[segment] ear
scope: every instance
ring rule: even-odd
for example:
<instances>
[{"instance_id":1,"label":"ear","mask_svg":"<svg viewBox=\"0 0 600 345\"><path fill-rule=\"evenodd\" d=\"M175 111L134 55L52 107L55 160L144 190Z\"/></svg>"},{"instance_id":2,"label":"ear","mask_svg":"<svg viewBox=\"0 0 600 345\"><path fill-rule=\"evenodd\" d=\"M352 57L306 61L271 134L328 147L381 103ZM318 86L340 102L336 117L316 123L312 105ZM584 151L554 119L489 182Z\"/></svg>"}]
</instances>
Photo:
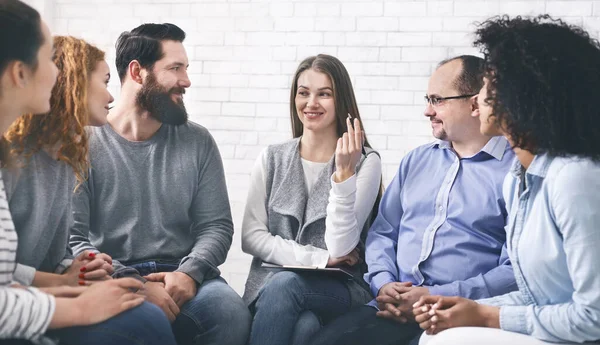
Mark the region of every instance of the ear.
<instances>
[{"instance_id":1,"label":"ear","mask_svg":"<svg viewBox=\"0 0 600 345\"><path fill-rule=\"evenodd\" d=\"M131 79L135 82L139 84L143 84L143 75L142 68L138 60L132 60L128 66L128 73Z\"/></svg>"},{"instance_id":2,"label":"ear","mask_svg":"<svg viewBox=\"0 0 600 345\"><path fill-rule=\"evenodd\" d=\"M472 96L469 100L471 109L471 116L473 117L477 117L480 115L479 112L478 99L478 95L474 95L476 96Z\"/></svg>"},{"instance_id":3,"label":"ear","mask_svg":"<svg viewBox=\"0 0 600 345\"><path fill-rule=\"evenodd\" d=\"M26 87L31 76L31 72L27 65L21 61L16 60L9 63L5 71L8 77L9 82L13 84L16 88L24 88Z\"/></svg>"}]
</instances>

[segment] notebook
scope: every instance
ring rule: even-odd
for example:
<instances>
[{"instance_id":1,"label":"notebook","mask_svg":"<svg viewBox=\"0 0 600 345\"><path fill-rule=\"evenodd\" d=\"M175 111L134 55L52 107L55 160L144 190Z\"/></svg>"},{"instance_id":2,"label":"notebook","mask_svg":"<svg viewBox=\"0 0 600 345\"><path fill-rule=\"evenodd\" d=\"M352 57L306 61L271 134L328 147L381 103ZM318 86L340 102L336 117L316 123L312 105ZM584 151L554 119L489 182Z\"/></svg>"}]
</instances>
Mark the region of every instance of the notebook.
<instances>
[{"instance_id":1,"label":"notebook","mask_svg":"<svg viewBox=\"0 0 600 345\"><path fill-rule=\"evenodd\" d=\"M316 273L320 273L340 277L338 278L354 279L353 275L348 271L341 268L332 267L324 268L319 268L315 266L305 266L283 265L278 265L270 263L264 262L260 266L267 269L281 270L285 270L297 272Z\"/></svg>"}]
</instances>

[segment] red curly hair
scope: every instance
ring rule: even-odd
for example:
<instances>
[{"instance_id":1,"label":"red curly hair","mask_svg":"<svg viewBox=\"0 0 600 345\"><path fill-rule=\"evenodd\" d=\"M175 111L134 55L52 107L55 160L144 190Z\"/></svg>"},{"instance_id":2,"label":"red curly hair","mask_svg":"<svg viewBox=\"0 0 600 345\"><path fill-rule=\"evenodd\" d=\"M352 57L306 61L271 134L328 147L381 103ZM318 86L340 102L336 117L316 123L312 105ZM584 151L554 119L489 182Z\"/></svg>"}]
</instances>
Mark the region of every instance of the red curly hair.
<instances>
[{"instance_id":1,"label":"red curly hair","mask_svg":"<svg viewBox=\"0 0 600 345\"><path fill-rule=\"evenodd\" d=\"M79 185L86 179L89 166L88 155L88 139L85 129L89 119L88 98L89 79L91 74L95 69L99 61L104 61L105 53L96 47L80 39L69 36L56 36L54 39L55 55L53 59L59 70L57 81L52 91L50 103L52 108L47 115L34 115L30 114L22 116L13 123L3 137L13 158L22 155L27 158L44 148L56 149L56 158L67 163L72 167Z\"/></svg>"}]
</instances>

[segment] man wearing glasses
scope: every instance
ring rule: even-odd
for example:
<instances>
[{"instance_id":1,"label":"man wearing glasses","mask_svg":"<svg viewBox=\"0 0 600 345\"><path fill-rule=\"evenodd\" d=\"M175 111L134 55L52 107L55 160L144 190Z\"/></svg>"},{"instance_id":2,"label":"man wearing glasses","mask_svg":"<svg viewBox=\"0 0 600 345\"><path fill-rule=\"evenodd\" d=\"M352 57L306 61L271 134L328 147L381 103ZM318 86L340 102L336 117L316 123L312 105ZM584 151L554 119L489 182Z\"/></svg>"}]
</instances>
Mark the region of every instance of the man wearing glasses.
<instances>
[{"instance_id":1,"label":"man wearing glasses","mask_svg":"<svg viewBox=\"0 0 600 345\"><path fill-rule=\"evenodd\" d=\"M379 345L416 343L421 332L412 315L412 306L421 296L429 294L466 297L473 299L486 298L516 290L517 286L506 250L505 237L506 212L502 192L502 185L514 156L508 142L503 137L488 137L481 134L476 96L483 85L484 60L474 56L459 56L440 63L430 78L424 115L429 118L436 141L412 150L402 161L396 175L383 196L378 215L369 232L366 245L366 260L369 272L364 276L376 299L331 322L315 336L313 345L336 344L375 344Z\"/></svg>"}]
</instances>

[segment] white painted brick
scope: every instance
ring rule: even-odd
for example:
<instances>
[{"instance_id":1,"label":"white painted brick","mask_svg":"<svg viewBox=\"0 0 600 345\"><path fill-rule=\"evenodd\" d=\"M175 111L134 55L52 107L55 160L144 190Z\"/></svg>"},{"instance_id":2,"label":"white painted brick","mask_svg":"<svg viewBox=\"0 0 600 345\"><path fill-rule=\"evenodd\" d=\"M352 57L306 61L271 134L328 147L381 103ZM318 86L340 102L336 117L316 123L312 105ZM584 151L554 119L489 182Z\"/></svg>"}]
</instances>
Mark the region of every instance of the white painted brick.
<instances>
[{"instance_id":1,"label":"white painted brick","mask_svg":"<svg viewBox=\"0 0 600 345\"><path fill-rule=\"evenodd\" d=\"M269 93L269 89L262 89L254 88L250 89L244 88L230 88L230 100L236 102L261 102L268 101Z\"/></svg>"},{"instance_id":2,"label":"white painted brick","mask_svg":"<svg viewBox=\"0 0 600 345\"><path fill-rule=\"evenodd\" d=\"M303 17L298 17L296 18L279 18L275 19L274 30L281 32L308 32L313 31L315 26L315 22L313 18Z\"/></svg>"},{"instance_id":3,"label":"white painted brick","mask_svg":"<svg viewBox=\"0 0 600 345\"><path fill-rule=\"evenodd\" d=\"M535 1L529 0L527 1L506 1L500 2L500 9L499 13L506 14L510 16L523 15L536 15L545 13L546 4L545 1Z\"/></svg>"},{"instance_id":4,"label":"white painted brick","mask_svg":"<svg viewBox=\"0 0 600 345\"><path fill-rule=\"evenodd\" d=\"M234 3L230 4L230 10L228 15L235 17L252 17L256 19L258 17L267 17L269 14L270 7L268 3L264 2L250 2L246 3Z\"/></svg>"},{"instance_id":5,"label":"white painted brick","mask_svg":"<svg viewBox=\"0 0 600 345\"><path fill-rule=\"evenodd\" d=\"M315 31L326 31L330 32L339 31L352 31L356 30L356 18L352 17L326 17L322 18L318 18L315 22Z\"/></svg>"},{"instance_id":6,"label":"white painted brick","mask_svg":"<svg viewBox=\"0 0 600 345\"><path fill-rule=\"evenodd\" d=\"M473 32L476 27L475 22L481 21L481 18L471 17L446 17L442 20L443 22L442 27L443 27L443 31L447 32L459 31L460 32ZM435 30L438 31L442 31L442 30Z\"/></svg>"},{"instance_id":7,"label":"white painted brick","mask_svg":"<svg viewBox=\"0 0 600 345\"><path fill-rule=\"evenodd\" d=\"M379 48L368 47L364 48L352 47L340 47L338 53L338 58L344 61L377 61L379 53Z\"/></svg>"},{"instance_id":8,"label":"white painted brick","mask_svg":"<svg viewBox=\"0 0 600 345\"><path fill-rule=\"evenodd\" d=\"M373 104L383 104L381 105L390 104L402 104L409 105L413 103L413 93L404 91L381 91L377 90L375 91L371 91L371 99Z\"/></svg>"},{"instance_id":9,"label":"white painted brick","mask_svg":"<svg viewBox=\"0 0 600 345\"><path fill-rule=\"evenodd\" d=\"M281 46L285 44L285 40L286 38L285 33L275 32L248 32L246 36L245 44L249 46Z\"/></svg>"},{"instance_id":10,"label":"white painted brick","mask_svg":"<svg viewBox=\"0 0 600 345\"><path fill-rule=\"evenodd\" d=\"M317 8L321 5L317 3L312 3L304 1L301 2L298 2L294 4L294 13L293 11L294 16L299 17L315 17L317 14Z\"/></svg>"},{"instance_id":11,"label":"white painted brick","mask_svg":"<svg viewBox=\"0 0 600 345\"><path fill-rule=\"evenodd\" d=\"M463 55L473 55L482 57L482 55L477 48L471 47L450 47L449 49L448 47L448 52L447 57L453 57Z\"/></svg>"},{"instance_id":12,"label":"white painted brick","mask_svg":"<svg viewBox=\"0 0 600 345\"><path fill-rule=\"evenodd\" d=\"M255 75L260 74L277 74L281 73L280 64L275 62L263 61L254 61L250 62L241 62L241 72L245 74Z\"/></svg>"},{"instance_id":13,"label":"white painted brick","mask_svg":"<svg viewBox=\"0 0 600 345\"><path fill-rule=\"evenodd\" d=\"M242 133L247 133L242 131L222 130L211 130L210 132L213 137L218 145L225 144L236 144L240 143Z\"/></svg>"},{"instance_id":14,"label":"white painted brick","mask_svg":"<svg viewBox=\"0 0 600 345\"><path fill-rule=\"evenodd\" d=\"M192 86L195 87L206 87L210 85L210 76L205 74L193 73L188 73L189 78Z\"/></svg>"},{"instance_id":15,"label":"white painted brick","mask_svg":"<svg viewBox=\"0 0 600 345\"><path fill-rule=\"evenodd\" d=\"M387 34L384 32L350 32L346 34L346 44L349 46L375 47L380 46L385 46L387 42Z\"/></svg>"},{"instance_id":16,"label":"white painted brick","mask_svg":"<svg viewBox=\"0 0 600 345\"><path fill-rule=\"evenodd\" d=\"M381 31L385 32L390 31L394 31L398 30L398 19L394 17L368 17L364 18L357 18L357 31Z\"/></svg>"},{"instance_id":17,"label":"white painted brick","mask_svg":"<svg viewBox=\"0 0 600 345\"><path fill-rule=\"evenodd\" d=\"M385 75L385 64L378 62L348 62L342 61L351 76L365 75L366 76L374 76Z\"/></svg>"},{"instance_id":18,"label":"white painted brick","mask_svg":"<svg viewBox=\"0 0 600 345\"><path fill-rule=\"evenodd\" d=\"M402 57L403 61L413 61L417 62L428 61L440 61L447 57L448 50L446 48L440 47L423 48L417 47L408 47L402 49Z\"/></svg>"},{"instance_id":19,"label":"white painted brick","mask_svg":"<svg viewBox=\"0 0 600 345\"><path fill-rule=\"evenodd\" d=\"M600 1L594 1L593 6L593 16L595 17L600 16Z\"/></svg>"},{"instance_id":20,"label":"white painted brick","mask_svg":"<svg viewBox=\"0 0 600 345\"><path fill-rule=\"evenodd\" d=\"M195 32L187 32L186 35L186 41L185 39L186 44L216 46L224 44L224 32L199 32L193 31Z\"/></svg>"},{"instance_id":21,"label":"white painted brick","mask_svg":"<svg viewBox=\"0 0 600 345\"><path fill-rule=\"evenodd\" d=\"M365 133L367 134L367 138L369 142L371 145L371 147L378 151L379 150L383 150L387 149L387 136L379 135L369 135L368 130L368 128L365 128Z\"/></svg>"},{"instance_id":22,"label":"white painted brick","mask_svg":"<svg viewBox=\"0 0 600 345\"><path fill-rule=\"evenodd\" d=\"M269 101L275 103L289 103L290 96L290 92L289 88L284 88L286 89L269 89Z\"/></svg>"},{"instance_id":23,"label":"white painted brick","mask_svg":"<svg viewBox=\"0 0 600 345\"><path fill-rule=\"evenodd\" d=\"M195 50L195 55L197 59L206 60L221 61L226 60L230 60L233 54L233 47L223 46L198 46Z\"/></svg>"},{"instance_id":24,"label":"white painted brick","mask_svg":"<svg viewBox=\"0 0 600 345\"><path fill-rule=\"evenodd\" d=\"M229 101L229 90L226 88L190 88L188 92L194 93L194 99L202 101Z\"/></svg>"},{"instance_id":25,"label":"white painted brick","mask_svg":"<svg viewBox=\"0 0 600 345\"><path fill-rule=\"evenodd\" d=\"M242 59L246 61L267 61L271 60L271 48L267 47L253 46L234 46L233 49L233 57L231 58L238 59Z\"/></svg>"},{"instance_id":26,"label":"white painted brick","mask_svg":"<svg viewBox=\"0 0 600 345\"><path fill-rule=\"evenodd\" d=\"M381 107L381 120L414 120L422 116L424 112L425 106L413 105L385 105Z\"/></svg>"},{"instance_id":27,"label":"white painted brick","mask_svg":"<svg viewBox=\"0 0 600 345\"><path fill-rule=\"evenodd\" d=\"M304 32L302 33L286 33L286 39L287 45L292 46L300 46L323 45L323 33L313 32Z\"/></svg>"},{"instance_id":28,"label":"white painted brick","mask_svg":"<svg viewBox=\"0 0 600 345\"><path fill-rule=\"evenodd\" d=\"M402 48L381 48L380 50L380 54L379 61L392 62L398 62L403 60L402 55Z\"/></svg>"},{"instance_id":29,"label":"white painted brick","mask_svg":"<svg viewBox=\"0 0 600 345\"><path fill-rule=\"evenodd\" d=\"M250 103L227 102L222 105L222 109L221 114L227 116L240 116L253 117L255 116L256 104ZM230 97L233 99L235 97Z\"/></svg>"},{"instance_id":30,"label":"white painted brick","mask_svg":"<svg viewBox=\"0 0 600 345\"><path fill-rule=\"evenodd\" d=\"M235 146L233 145L219 145L219 151L222 158L223 159L231 159L235 158Z\"/></svg>"},{"instance_id":31,"label":"white painted brick","mask_svg":"<svg viewBox=\"0 0 600 345\"><path fill-rule=\"evenodd\" d=\"M358 17L371 16L381 16L383 13L383 4L380 2L371 1L369 2L346 2L342 4L341 11L341 15L344 17L349 17L354 16Z\"/></svg>"},{"instance_id":32,"label":"white painted brick","mask_svg":"<svg viewBox=\"0 0 600 345\"><path fill-rule=\"evenodd\" d=\"M225 35L224 41L226 46L237 46L244 45L246 40L246 34L248 33L242 32L226 32Z\"/></svg>"},{"instance_id":33,"label":"white painted brick","mask_svg":"<svg viewBox=\"0 0 600 345\"><path fill-rule=\"evenodd\" d=\"M341 8L339 3L328 3L320 2L317 8L317 16L324 17L335 16L339 16L341 12Z\"/></svg>"},{"instance_id":34,"label":"white painted brick","mask_svg":"<svg viewBox=\"0 0 600 345\"><path fill-rule=\"evenodd\" d=\"M294 4L292 3L276 2L271 2L269 5L269 12L271 16L276 17L288 17L293 15L294 11Z\"/></svg>"},{"instance_id":35,"label":"white painted brick","mask_svg":"<svg viewBox=\"0 0 600 345\"><path fill-rule=\"evenodd\" d=\"M398 77L366 77L368 76L363 77L359 76L360 77L356 77L356 81L355 88L363 89L378 90L398 90L399 81Z\"/></svg>"},{"instance_id":36,"label":"white painted brick","mask_svg":"<svg viewBox=\"0 0 600 345\"><path fill-rule=\"evenodd\" d=\"M235 149L235 158L238 159L245 159L256 160L257 158L264 148L264 146L255 146L243 145L245 146L238 145Z\"/></svg>"},{"instance_id":37,"label":"white painted brick","mask_svg":"<svg viewBox=\"0 0 600 345\"><path fill-rule=\"evenodd\" d=\"M546 13L547 13L553 16L558 16L562 17L571 16L588 16L592 15L593 1L550 1L546 3Z\"/></svg>"},{"instance_id":38,"label":"white painted brick","mask_svg":"<svg viewBox=\"0 0 600 345\"><path fill-rule=\"evenodd\" d=\"M259 145L264 146L271 145L273 144L282 142L290 139L290 134L288 133L274 132L267 132L269 133L264 133L260 136L259 137Z\"/></svg>"},{"instance_id":39,"label":"white painted brick","mask_svg":"<svg viewBox=\"0 0 600 345\"><path fill-rule=\"evenodd\" d=\"M447 32L442 32L440 33L433 33L433 46L444 47L444 46L453 47L458 47L471 46L475 36L471 33Z\"/></svg>"},{"instance_id":40,"label":"white painted brick","mask_svg":"<svg viewBox=\"0 0 600 345\"><path fill-rule=\"evenodd\" d=\"M453 1L427 1L427 15L432 16L452 16L453 12Z\"/></svg>"},{"instance_id":41,"label":"white painted brick","mask_svg":"<svg viewBox=\"0 0 600 345\"><path fill-rule=\"evenodd\" d=\"M346 33L340 32L325 32L324 35L324 44L327 45L340 45L338 46L346 45Z\"/></svg>"},{"instance_id":42,"label":"white painted brick","mask_svg":"<svg viewBox=\"0 0 600 345\"><path fill-rule=\"evenodd\" d=\"M234 22L233 18L199 18L197 21L197 28L199 32L218 31L226 32L233 31L234 27ZM239 19L235 21L235 25L242 20Z\"/></svg>"},{"instance_id":43,"label":"white painted brick","mask_svg":"<svg viewBox=\"0 0 600 345\"><path fill-rule=\"evenodd\" d=\"M296 59L300 61L304 59L309 56L315 56L319 54L325 54L335 56L337 57L338 47L334 46L306 46L304 47L298 47Z\"/></svg>"},{"instance_id":44,"label":"white painted brick","mask_svg":"<svg viewBox=\"0 0 600 345\"><path fill-rule=\"evenodd\" d=\"M465 16L486 17L490 16L497 15L499 10L499 1L454 1L454 16Z\"/></svg>"},{"instance_id":45,"label":"white painted brick","mask_svg":"<svg viewBox=\"0 0 600 345\"><path fill-rule=\"evenodd\" d=\"M257 117L254 122L254 126L253 130L256 131L260 131L262 137L262 133L266 131L273 131L277 129L277 119L272 117Z\"/></svg>"},{"instance_id":46,"label":"white painted brick","mask_svg":"<svg viewBox=\"0 0 600 345\"><path fill-rule=\"evenodd\" d=\"M442 31L442 17L400 17L399 20L399 31L425 32Z\"/></svg>"},{"instance_id":47,"label":"white painted brick","mask_svg":"<svg viewBox=\"0 0 600 345\"><path fill-rule=\"evenodd\" d=\"M417 91L426 90L429 79L429 77L423 77L405 76L401 76L398 80L398 86L397 90L408 91Z\"/></svg>"},{"instance_id":48,"label":"white painted brick","mask_svg":"<svg viewBox=\"0 0 600 345\"><path fill-rule=\"evenodd\" d=\"M250 31L270 31L274 28L274 23L273 19L268 17L257 20L257 18L247 17L249 18L235 18L235 28L237 31L241 31L245 32Z\"/></svg>"},{"instance_id":49,"label":"white painted brick","mask_svg":"<svg viewBox=\"0 0 600 345\"><path fill-rule=\"evenodd\" d=\"M289 113L289 103L258 103L257 106L257 116L262 117L274 117L287 116ZM287 95L289 101L289 91Z\"/></svg>"},{"instance_id":50,"label":"white painted brick","mask_svg":"<svg viewBox=\"0 0 600 345\"><path fill-rule=\"evenodd\" d=\"M285 47L274 47L272 51L273 55L273 60L278 61L295 61L296 59L296 55L297 47L287 47L283 46Z\"/></svg>"},{"instance_id":51,"label":"white painted brick","mask_svg":"<svg viewBox=\"0 0 600 345\"><path fill-rule=\"evenodd\" d=\"M380 117L380 106L378 105L364 105L359 103L359 108L361 119L363 119L363 122L368 119L379 119Z\"/></svg>"},{"instance_id":52,"label":"white painted brick","mask_svg":"<svg viewBox=\"0 0 600 345\"><path fill-rule=\"evenodd\" d=\"M431 46L432 42L432 33L402 32L389 32L387 38L387 46Z\"/></svg>"},{"instance_id":53,"label":"white painted brick","mask_svg":"<svg viewBox=\"0 0 600 345\"><path fill-rule=\"evenodd\" d=\"M240 62L234 61L205 61L203 64L204 73L211 74L232 74L239 73L241 68Z\"/></svg>"},{"instance_id":54,"label":"white painted brick","mask_svg":"<svg viewBox=\"0 0 600 345\"><path fill-rule=\"evenodd\" d=\"M289 87L288 77L284 75L257 75L253 76L249 79L248 87L266 88L282 88Z\"/></svg>"},{"instance_id":55,"label":"white painted brick","mask_svg":"<svg viewBox=\"0 0 600 345\"><path fill-rule=\"evenodd\" d=\"M412 17L427 16L427 2L423 1L389 1L385 2L384 11L384 16L403 17Z\"/></svg>"},{"instance_id":56,"label":"white painted brick","mask_svg":"<svg viewBox=\"0 0 600 345\"><path fill-rule=\"evenodd\" d=\"M206 102L194 100L188 108L193 109L193 111L199 115L206 115L217 116L221 114L221 102L206 101ZM192 92L193 89L189 89L191 90L187 92Z\"/></svg>"},{"instance_id":57,"label":"white painted brick","mask_svg":"<svg viewBox=\"0 0 600 345\"><path fill-rule=\"evenodd\" d=\"M190 10L190 14L195 17L203 18L208 17L227 17L230 12L229 4L225 3L213 3L204 2L192 4Z\"/></svg>"}]
</instances>

